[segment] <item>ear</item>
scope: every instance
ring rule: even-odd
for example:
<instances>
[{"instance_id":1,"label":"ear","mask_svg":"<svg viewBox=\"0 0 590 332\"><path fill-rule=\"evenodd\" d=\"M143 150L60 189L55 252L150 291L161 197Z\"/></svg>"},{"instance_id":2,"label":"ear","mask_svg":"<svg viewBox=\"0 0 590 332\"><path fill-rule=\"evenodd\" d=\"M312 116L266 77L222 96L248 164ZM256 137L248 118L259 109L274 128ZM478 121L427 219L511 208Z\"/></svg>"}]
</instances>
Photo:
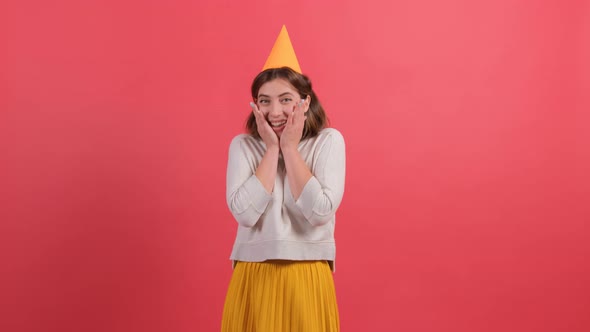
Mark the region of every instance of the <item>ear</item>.
<instances>
[{"instance_id":1,"label":"ear","mask_svg":"<svg viewBox=\"0 0 590 332\"><path fill-rule=\"evenodd\" d=\"M311 97L310 95L306 95L308 96L304 99L305 101L306 107L304 112L307 112L309 110L311 102Z\"/></svg>"}]
</instances>

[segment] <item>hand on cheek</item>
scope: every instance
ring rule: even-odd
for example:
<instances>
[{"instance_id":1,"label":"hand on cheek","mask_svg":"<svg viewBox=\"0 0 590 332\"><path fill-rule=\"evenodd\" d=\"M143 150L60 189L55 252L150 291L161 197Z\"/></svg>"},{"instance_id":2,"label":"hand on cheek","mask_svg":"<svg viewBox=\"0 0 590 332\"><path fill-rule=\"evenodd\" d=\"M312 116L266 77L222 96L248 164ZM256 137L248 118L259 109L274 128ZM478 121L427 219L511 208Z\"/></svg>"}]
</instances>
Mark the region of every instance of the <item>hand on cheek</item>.
<instances>
[{"instance_id":1,"label":"hand on cheek","mask_svg":"<svg viewBox=\"0 0 590 332\"><path fill-rule=\"evenodd\" d=\"M272 129L270 125L266 119L263 113L260 111L255 103L251 102L250 104L253 113L255 117L258 133L264 142L267 147L278 146L279 144L279 140L276 134Z\"/></svg>"},{"instance_id":2,"label":"hand on cheek","mask_svg":"<svg viewBox=\"0 0 590 332\"><path fill-rule=\"evenodd\" d=\"M308 107L306 102L302 100L295 105L293 110L288 117L286 126L284 130L281 135L280 146L281 144L281 149L297 148L302 136L304 126L306 117L305 115L305 111Z\"/></svg>"}]
</instances>

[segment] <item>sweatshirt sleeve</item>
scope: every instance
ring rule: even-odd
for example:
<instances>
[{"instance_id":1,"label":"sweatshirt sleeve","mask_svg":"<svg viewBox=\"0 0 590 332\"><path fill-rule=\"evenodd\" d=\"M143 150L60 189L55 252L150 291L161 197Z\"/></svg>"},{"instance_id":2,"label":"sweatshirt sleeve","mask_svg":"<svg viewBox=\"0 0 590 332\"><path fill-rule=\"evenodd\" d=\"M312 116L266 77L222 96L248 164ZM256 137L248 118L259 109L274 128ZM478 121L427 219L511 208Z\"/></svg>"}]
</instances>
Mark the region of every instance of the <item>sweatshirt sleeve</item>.
<instances>
[{"instance_id":1,"label":"sweatshirt sleeve","mask_svg":"<svg viewBox=\"0 0 590 332\"><path fill-rule=\"evenodd\" d=\"M308 221L313 225L319 226L328 222L334 218L335 213L341 202L344 193L345 177L345 145L343 137L337 130L331 129L324 143L320 148L318 155L317 161L312 170L313 175L308 181L304 187L300 196L296 202L296 205Z\"/></svg>"},{"instance_id":2,"label":"sweatshirt sleeve","mask_svg":"<svg viewBox=\"0 0 590 332\"><path fill-rule=\"evenodd\" d=\"M251 160L248 159L247 150L243 140L243 136L238 136L230 143L226 182L226 198L228 206L232 214L238 223L243 226L250 227L254 226L263 214L272 198L255 174L256 165L251 165Z\"/></svg>"}]
</instances>

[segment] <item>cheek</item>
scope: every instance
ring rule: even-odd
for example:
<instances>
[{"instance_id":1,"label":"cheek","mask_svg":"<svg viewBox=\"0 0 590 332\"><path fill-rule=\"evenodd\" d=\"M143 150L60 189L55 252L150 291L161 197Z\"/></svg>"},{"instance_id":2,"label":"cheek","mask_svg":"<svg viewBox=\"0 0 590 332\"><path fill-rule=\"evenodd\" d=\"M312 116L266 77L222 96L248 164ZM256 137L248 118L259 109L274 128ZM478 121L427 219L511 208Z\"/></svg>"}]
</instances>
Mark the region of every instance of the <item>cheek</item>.
<instances>
[{"instance_id":1,"label":"cheek","mask_svg":"<svg viewBox=\"0 0 590 332\"><path fill-rule=\"evenodd\" d=\"M285 112L288 112L289 113L295 110L297 104L294 102L290 103L285 106Z\"/></svg>"},{"instance_id":2,"label":"cheek","mask_svg":"<svg viewBox=\"0 0 590 332\"><path fill-rule=\"evenodd\" d=\"M269 113L269 109L268 106L264 105L261 105L259 104L257 105L259 110L265 115Z\"/></svg>"}]
</instances>

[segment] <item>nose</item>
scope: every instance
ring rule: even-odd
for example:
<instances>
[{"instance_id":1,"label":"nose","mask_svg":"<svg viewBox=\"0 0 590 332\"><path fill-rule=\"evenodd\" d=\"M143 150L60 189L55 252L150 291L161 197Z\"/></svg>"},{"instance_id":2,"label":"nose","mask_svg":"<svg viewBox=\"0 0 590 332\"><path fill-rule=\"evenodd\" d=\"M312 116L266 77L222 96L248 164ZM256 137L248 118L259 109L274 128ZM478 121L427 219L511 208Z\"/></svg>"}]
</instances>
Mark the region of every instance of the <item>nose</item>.
<instances>
[{"instance_id":1,"label":"nose","mask_svg":"<svg viewBox=\"0 0 590 332\"><path fill-rule=\"evenodd\" d=\"M272 103L272 104L269 111L269 116L279 116L282 114L283 110L283 105L282 105L279 103Z\"/></svg>"}]
</instances>

